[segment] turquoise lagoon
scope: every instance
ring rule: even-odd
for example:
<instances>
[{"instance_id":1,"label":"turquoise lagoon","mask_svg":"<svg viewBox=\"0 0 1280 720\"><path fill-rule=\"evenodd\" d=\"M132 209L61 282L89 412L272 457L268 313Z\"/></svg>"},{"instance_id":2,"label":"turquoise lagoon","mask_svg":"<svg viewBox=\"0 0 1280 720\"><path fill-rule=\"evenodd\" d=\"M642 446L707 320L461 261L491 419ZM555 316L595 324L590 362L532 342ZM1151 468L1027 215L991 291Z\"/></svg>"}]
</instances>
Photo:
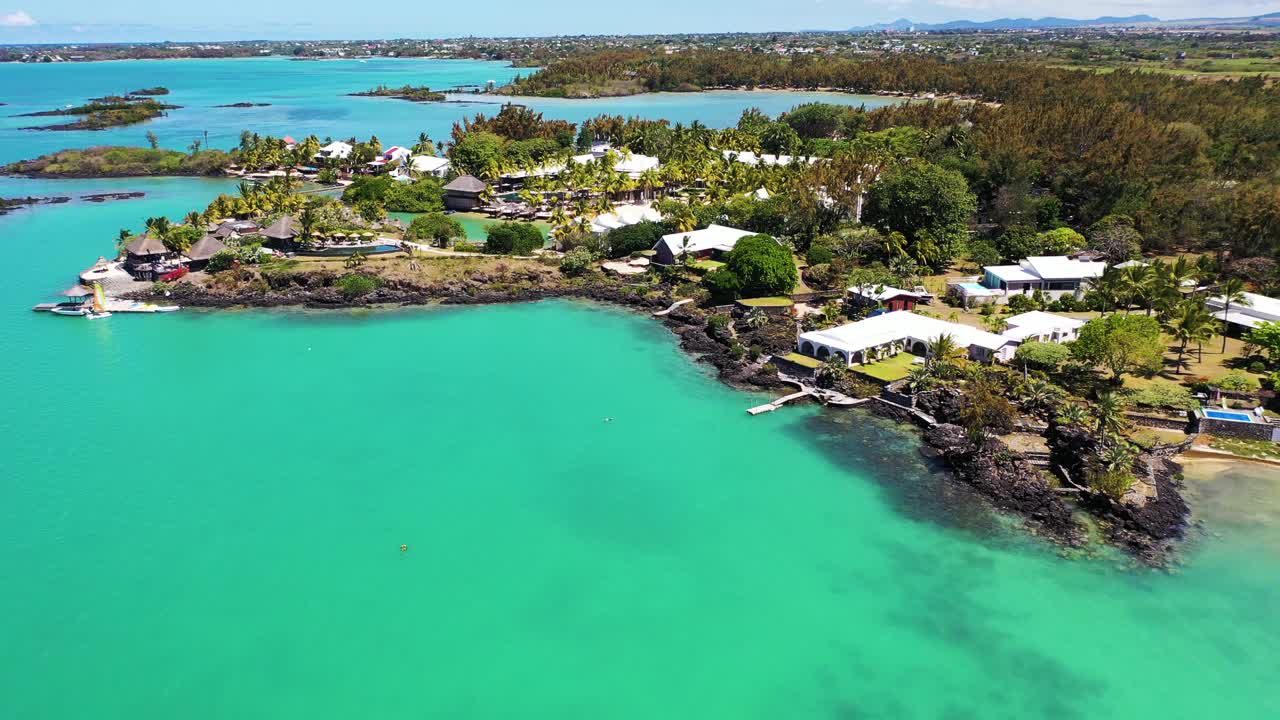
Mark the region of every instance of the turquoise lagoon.
<instances>
[{"instance_id":1,"label":"turquoise lagoon","mask_svg":"<svg viewBox=\"0 0 1280 720\"><path fill-rule=\"evenodd\" d=\"M919 454L914 433L859 412L796 407L754 418L744 414L760 397L727 388L681 354L667 330L643 316L580 303L357 312L239 311L115 317L93 322L30 312L111 247L116 231L156 214L179 217L230 186L215 180L1 181L0 196L142 190L143 200L36 207L0 217L7 270L0 297L0 639L0 713L13 718L723 718L1268 718L1280 714L1275 668L1280 635L1280 535L1276 523L1277 472L1255 465L1197 474L1190 494L1201 522L1173 573L1135 569L1113 553L1065 559L956 486Z\"/></svg>"}]
</instances>

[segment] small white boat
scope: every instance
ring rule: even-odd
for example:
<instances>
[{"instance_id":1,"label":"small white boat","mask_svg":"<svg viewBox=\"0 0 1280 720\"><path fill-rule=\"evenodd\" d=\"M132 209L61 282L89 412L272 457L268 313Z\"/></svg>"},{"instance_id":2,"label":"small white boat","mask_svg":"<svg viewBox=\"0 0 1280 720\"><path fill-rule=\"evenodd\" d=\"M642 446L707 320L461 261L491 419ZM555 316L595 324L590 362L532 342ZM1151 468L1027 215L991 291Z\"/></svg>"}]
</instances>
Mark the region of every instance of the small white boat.
<instances>
[{"instance_id":1,"label":"small white boat","mask_svg":"<svg viewBox=\"0 0 1280 720\"><path fill-rule=\"evenodd\" d=\"M91 311L85 315L86 319L93 320L100 319L109 317L113 314L105 311L101 312L97 312Z\"/></svg>"},{"instance_id":2,"label":"small white boat","mask_svg":"<svg viewBox=\"0 0 1280 720\"><path fill-rule=\"evenodd\" d=\"M56 307L49 310L52 314L67 316L89 316L92 312L89 308L83 307Z\"/></svg>"}]
</instances>

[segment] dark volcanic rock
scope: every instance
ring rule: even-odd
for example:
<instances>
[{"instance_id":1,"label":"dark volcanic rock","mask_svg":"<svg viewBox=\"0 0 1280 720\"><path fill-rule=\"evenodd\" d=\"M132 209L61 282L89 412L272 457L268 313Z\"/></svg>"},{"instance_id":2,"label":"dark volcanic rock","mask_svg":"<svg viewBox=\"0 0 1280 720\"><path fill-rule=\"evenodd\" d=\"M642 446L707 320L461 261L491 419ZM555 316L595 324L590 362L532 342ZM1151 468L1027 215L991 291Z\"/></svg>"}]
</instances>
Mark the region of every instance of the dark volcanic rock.
<instances>
[{"instance_id":1,"label":"dark volcanic rock","mask_svg":"<svg viewBox=\"0 0 1280 720\"><path fill-rule=\"evenodd\" d=\"M975 488L998 508L1024 517L1038 530L1065 544L1078 545L1084 542L1084 533L1072 517L1071 510L1040 473L1019 454L1011 451L999 440L987 439L976 449L962 427L944 422L925 431L925 439L951 466L957 478Z\"/></svg>"}]
</instances>

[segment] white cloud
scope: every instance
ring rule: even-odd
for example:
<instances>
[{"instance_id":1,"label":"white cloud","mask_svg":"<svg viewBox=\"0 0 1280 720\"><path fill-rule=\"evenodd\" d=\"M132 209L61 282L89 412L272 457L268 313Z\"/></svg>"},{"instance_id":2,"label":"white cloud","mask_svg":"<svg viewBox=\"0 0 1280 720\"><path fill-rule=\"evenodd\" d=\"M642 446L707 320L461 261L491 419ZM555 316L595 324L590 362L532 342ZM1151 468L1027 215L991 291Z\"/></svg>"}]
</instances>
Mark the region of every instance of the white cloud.
<instances>
[{"instance_id":1,"label":"white cloud","mask_svg":"<svg viewBox=\"0 0 1280 720\"><path fill-rule=\"evenodd\" d=\"M37 21L29 14L23 10L18 10L11 13L0 15L0 27L28 27L36 25Z\"/></svg>"}]
</instances>

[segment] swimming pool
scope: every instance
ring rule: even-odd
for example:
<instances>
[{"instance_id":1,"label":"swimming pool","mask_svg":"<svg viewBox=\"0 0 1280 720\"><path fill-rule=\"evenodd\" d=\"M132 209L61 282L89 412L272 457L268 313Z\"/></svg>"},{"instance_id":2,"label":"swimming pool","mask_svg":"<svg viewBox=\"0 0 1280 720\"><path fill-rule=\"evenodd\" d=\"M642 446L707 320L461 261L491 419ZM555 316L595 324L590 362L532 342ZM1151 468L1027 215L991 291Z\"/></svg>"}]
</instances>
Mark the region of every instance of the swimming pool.
<instances>
[{"instance_id":1,"label":"swimming pool","mask_svg":"<svg viewBox=\"0 0 1280 720\"><path fill-rule=\"evenodd\" d=\"M979 283L973 282L962 282L957 284L957 286L970 293L988 293L992 292L991 289L987 288Z\"/></svg>"},{"instance_id":2,"label":"swimming pool","mask_svg":"<svg viewBox=\"0 0 1280 720\"><path fill-rule=\"evenodd\" d=\"M1205 410L1204 412L1207 417L1215 419L1242 422L1252 422L1252 418L1248 413L1233 412L1218 410Z\"/></svg>"}]
</instances>

